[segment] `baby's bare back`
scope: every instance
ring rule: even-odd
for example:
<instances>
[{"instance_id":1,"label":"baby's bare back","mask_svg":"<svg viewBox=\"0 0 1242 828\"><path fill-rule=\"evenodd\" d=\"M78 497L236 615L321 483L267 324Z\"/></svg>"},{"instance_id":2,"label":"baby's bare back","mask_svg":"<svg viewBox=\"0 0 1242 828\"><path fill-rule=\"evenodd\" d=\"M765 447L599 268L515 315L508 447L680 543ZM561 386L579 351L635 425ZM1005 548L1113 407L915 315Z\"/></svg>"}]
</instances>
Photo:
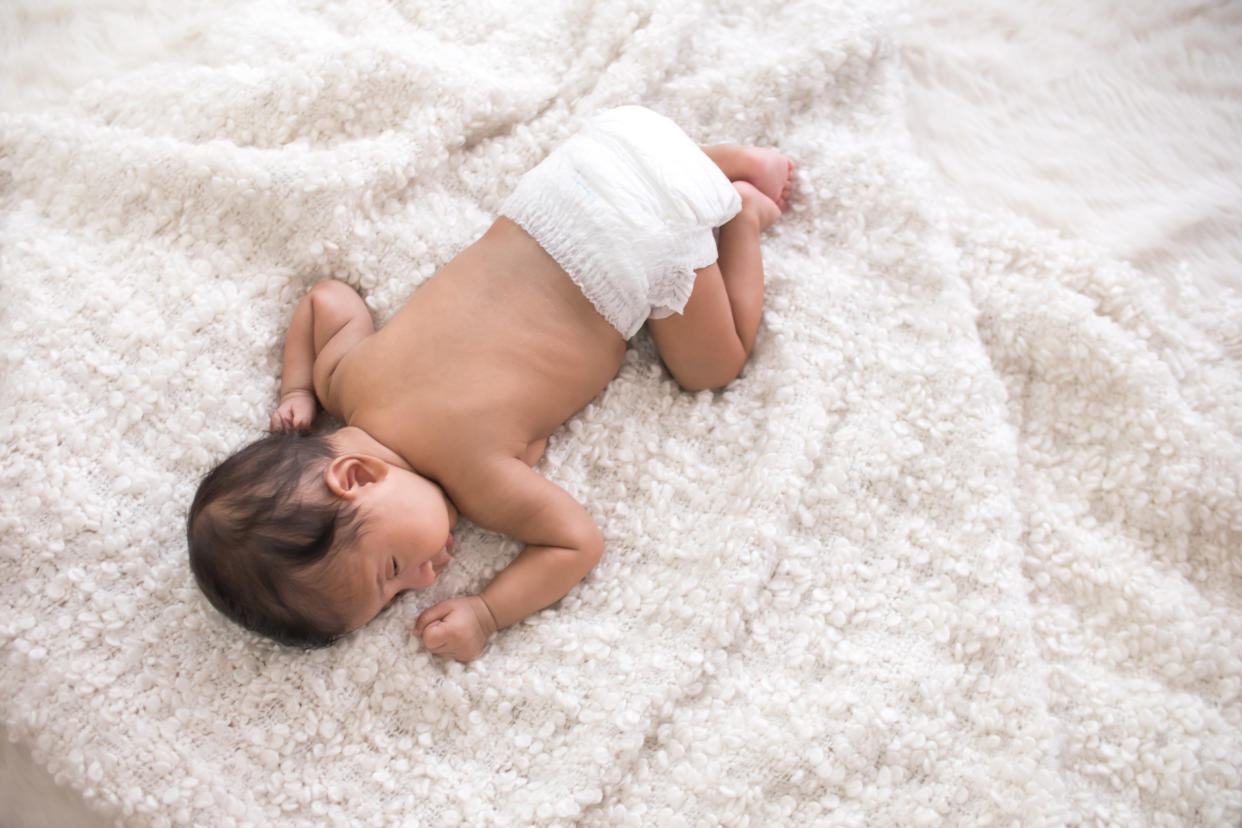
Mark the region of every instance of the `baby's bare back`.
<instances>
[{"instance_id":1,"label":"baby's bare back","mask_svg":"<svg viewBox=\"0 0 1242 828\"><path fill-rule=\"evenodd\" d=\"M462 252L419 288L385 326L350 349L333 371L326 406L348 425L358 426L451 491L471 462L501 453L535 463L549 434L585 405L614 377L624 356L625 342L549 255L512 221L501 217L480 240Z\"/></svg>"}]
</instances>

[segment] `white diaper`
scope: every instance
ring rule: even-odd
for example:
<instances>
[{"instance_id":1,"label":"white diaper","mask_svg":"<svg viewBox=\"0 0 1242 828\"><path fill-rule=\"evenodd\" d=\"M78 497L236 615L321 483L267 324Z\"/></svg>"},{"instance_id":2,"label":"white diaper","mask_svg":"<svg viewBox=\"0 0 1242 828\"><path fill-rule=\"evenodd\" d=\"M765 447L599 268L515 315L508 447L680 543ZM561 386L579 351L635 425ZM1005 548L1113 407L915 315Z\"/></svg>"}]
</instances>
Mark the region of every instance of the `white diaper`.
<instances>
[{"instance_id":1,"label":"white diaper","mask_svg":"<svg viewBox=\"0 0 1242 828\"><path fill-rule=\"evenodd\" d=\"M659 318L682 311L693 289L695 270L713 263L718 256L713 230L735 216L741 208L741 198L723 173L675 123L640 106L627 106L600 113L525 175L500 210L532 236L568 274L597 309L627 339L634 335L649 317Z\"/></svg>"}]
</instances>

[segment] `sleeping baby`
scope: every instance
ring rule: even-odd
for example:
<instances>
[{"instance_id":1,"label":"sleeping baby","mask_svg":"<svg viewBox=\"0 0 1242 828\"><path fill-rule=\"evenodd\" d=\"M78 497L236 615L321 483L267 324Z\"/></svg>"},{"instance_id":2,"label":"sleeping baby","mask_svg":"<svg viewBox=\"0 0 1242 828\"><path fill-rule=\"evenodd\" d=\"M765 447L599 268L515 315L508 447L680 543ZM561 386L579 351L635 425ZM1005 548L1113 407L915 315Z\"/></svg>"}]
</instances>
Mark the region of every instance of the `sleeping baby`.
<instances>
[{"instance_id":1,"label":"sleeping baby","mask_svg":"<svg viewBox=\"0 0 1242 828\"><path fill-rule=\"evenodd\" d=\"M559 600L596 564L604 548L601 533L581 503L533 470L550 434L602 390L622 365L627 340L645 323L670 374L686 389L718 388L736 377L750 353L760 319L764 286L759 233L779 217L791 190L793 163L775 150L728 144L699 148L670 120L634 105L601 113L522 178L485 234L440 269L377 331L360 296L343 282L316 284L294 311L284 347L281 398L269 435L228 458L202 480L189 512L187 530L191 568L200 587L217 610L249 629L294 646L322 646L370 621L405 591L430 586L449 563L459 511L477 525L520 539L526 546L479 594L453 598L424 610L413 629L430 652L466 662L478 656L494 633ZM309 434L319 404L345 426L331 432Z\"/></svg>"}]
</instances>

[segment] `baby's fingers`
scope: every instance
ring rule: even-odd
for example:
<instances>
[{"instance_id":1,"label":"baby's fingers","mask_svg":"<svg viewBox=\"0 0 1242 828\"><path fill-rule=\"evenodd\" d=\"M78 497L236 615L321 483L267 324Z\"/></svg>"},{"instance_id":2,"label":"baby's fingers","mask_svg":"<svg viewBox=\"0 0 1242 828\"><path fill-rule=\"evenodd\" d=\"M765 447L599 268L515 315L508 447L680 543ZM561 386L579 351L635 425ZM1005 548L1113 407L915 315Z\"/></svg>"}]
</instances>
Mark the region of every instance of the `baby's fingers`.
<instances>
[{"instance_id":1,"label":"baby's fingers","mask_svg":"<svg viewBox=\"0 0 1242 828\"><path fill-rule=\"evenodd\" d=\"M273 431L279 431L288 433L294 431L296 427L294 421L292 413L284 405L275 411L271 418L271 427Z\"/></svg>"},{"instance_id":2,"label":"baby's fingers","mask_svg":"<svg viewBox=\"0 0 1242 828\"><path fill-rule=\"evenodd\" d=\"M432 653L439 654L448 647L451 637L447 624L440 621L436 621L429 624L424 631L422 638L425 647Z\"/></svg>"},{"instance_id":3,"label":"baby's fingers","mask_svg":"<svg viewBox=\"0 0 1242 828\"><path fill-rule=\"evenodd\" d=\"M416 621L414 632L416 636L422 637L428 626L435 621L439 621L446 617L453 609L448 601L439 603L422 612Z\"/></svg>"},{"instance_id":4,"label":"baby's fingers","mask_svg":"<svg viewBox=\"0 0 1242 828\"><path fill-rule=\"evenodd\" d=\"M306 433L311 427L317 410L314 398L309 396L305 393L296 393L281 402L271 417L271 426L274 431Z\"/></svg>"}]
</instances>

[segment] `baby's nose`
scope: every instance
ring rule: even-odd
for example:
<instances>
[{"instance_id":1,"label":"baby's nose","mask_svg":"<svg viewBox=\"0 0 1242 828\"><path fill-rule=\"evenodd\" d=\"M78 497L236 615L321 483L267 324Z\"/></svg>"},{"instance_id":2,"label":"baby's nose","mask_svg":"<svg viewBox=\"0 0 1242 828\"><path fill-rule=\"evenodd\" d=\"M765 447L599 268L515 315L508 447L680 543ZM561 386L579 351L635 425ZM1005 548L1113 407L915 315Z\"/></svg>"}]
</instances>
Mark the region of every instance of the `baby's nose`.
<instances>
[{"instance_id":1,"label":"baby's nose","mask_svg":"<svg viewBox=\"0 0 1242 828\"><path fill-rule=\"evenodd\" d=\"M451 559L450 555L446 549L439 552L432 560L433 567L437 573L438 573L447 567Z\"/></svg>"}]
</instances>

